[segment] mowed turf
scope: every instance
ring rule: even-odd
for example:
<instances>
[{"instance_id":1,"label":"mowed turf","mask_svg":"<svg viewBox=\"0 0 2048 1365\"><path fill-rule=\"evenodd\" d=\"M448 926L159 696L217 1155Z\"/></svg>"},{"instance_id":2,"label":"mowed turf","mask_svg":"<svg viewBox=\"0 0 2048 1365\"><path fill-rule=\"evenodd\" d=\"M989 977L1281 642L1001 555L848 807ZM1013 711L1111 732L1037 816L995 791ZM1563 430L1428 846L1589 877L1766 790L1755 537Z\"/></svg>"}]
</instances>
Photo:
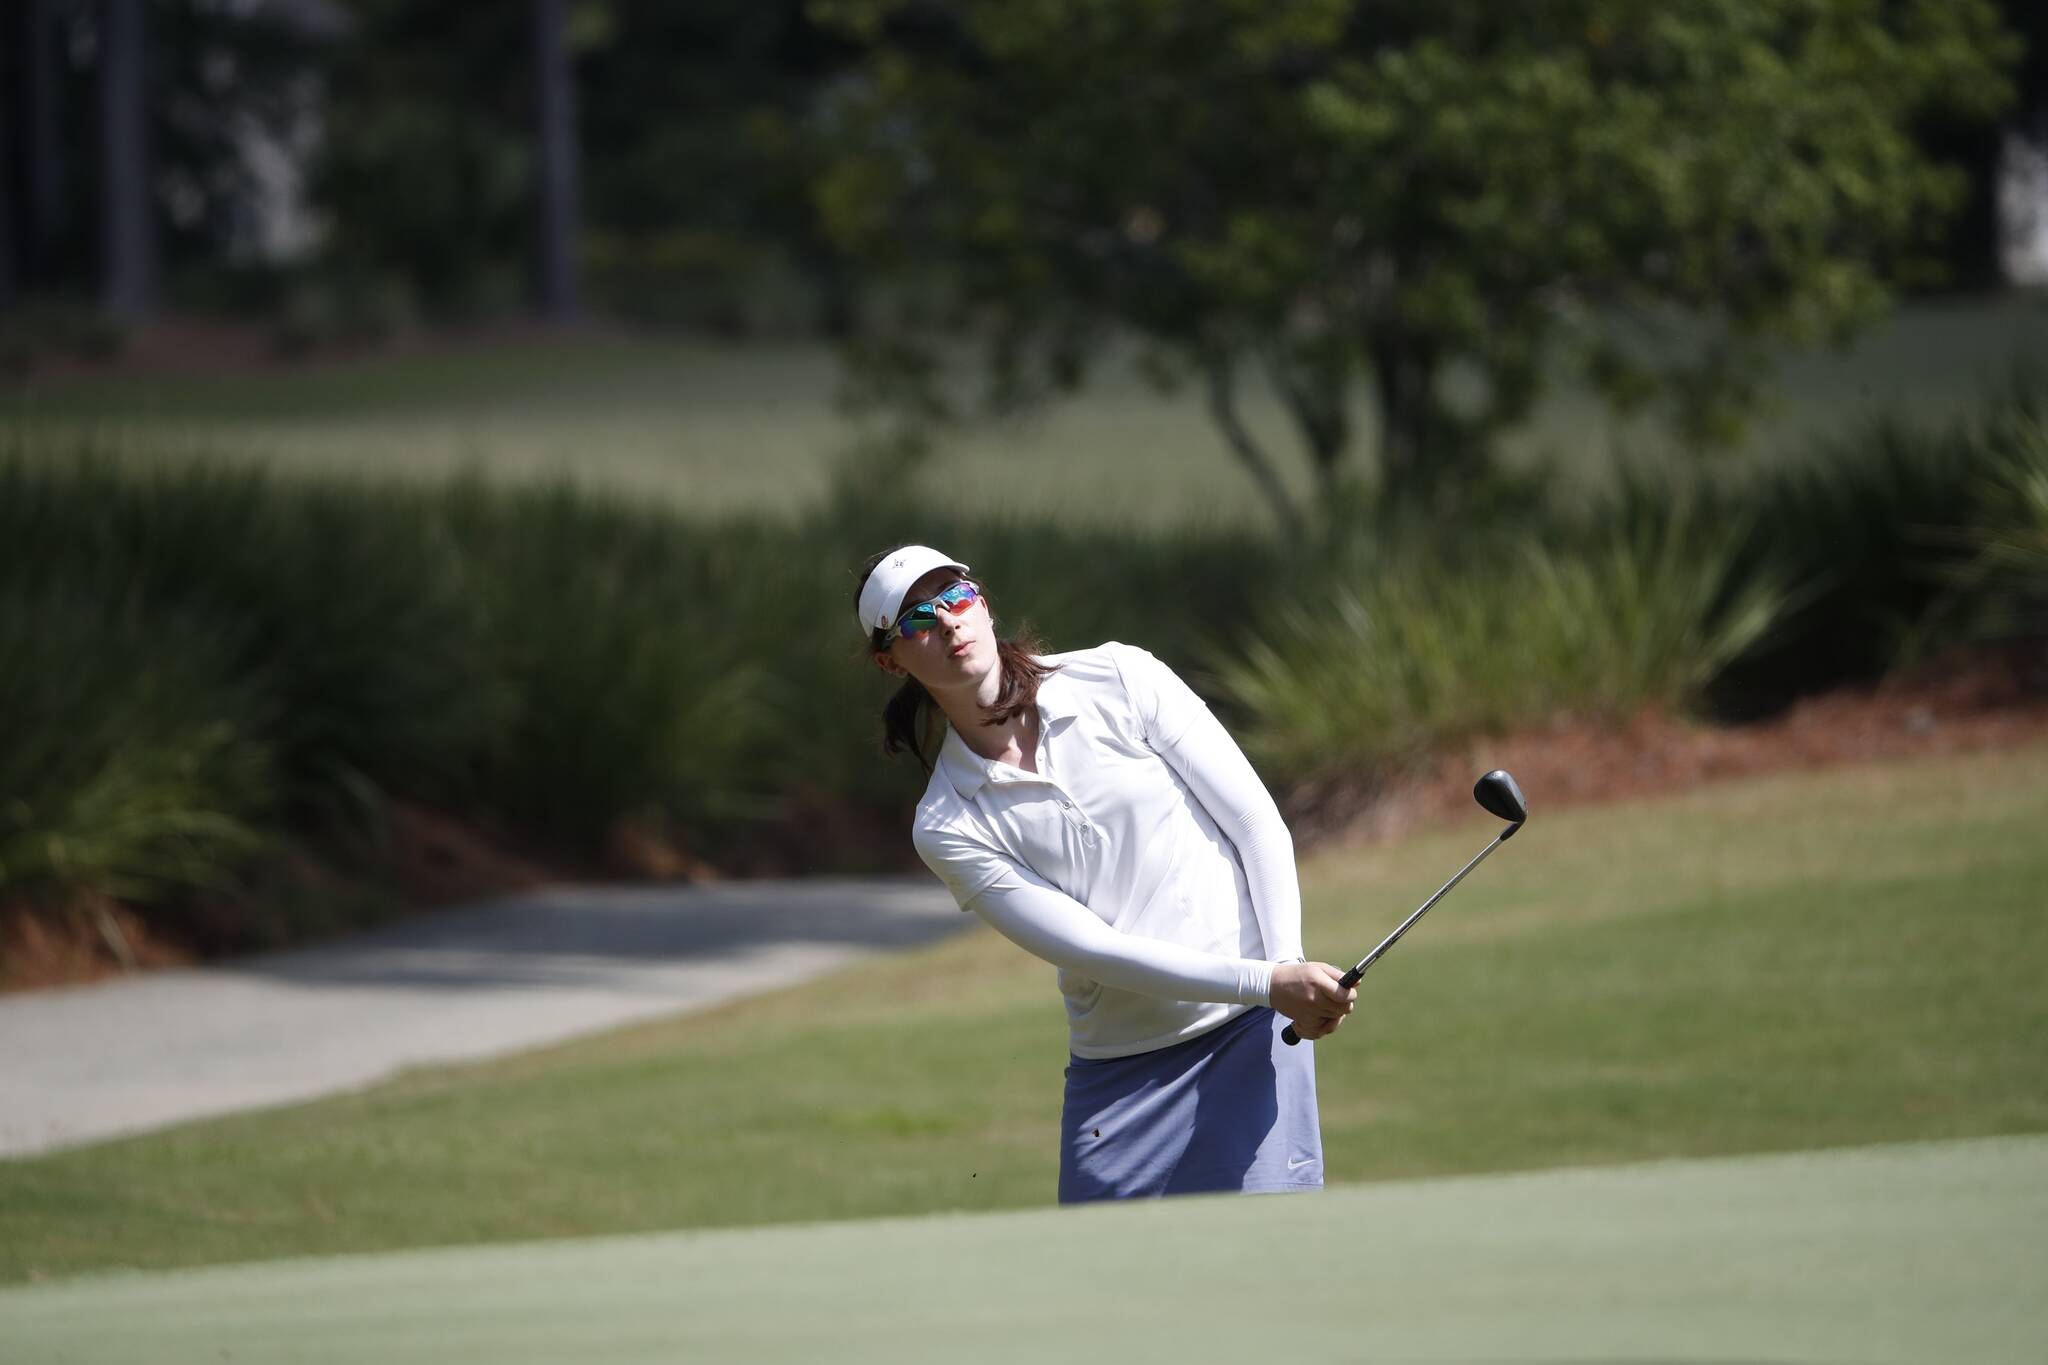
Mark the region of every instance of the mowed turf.
<instances>
[{"instance_id":1,"label":"mowed turf","mask_svg":"<svg viewBox=\"0 0 2048 1365\"><path fill-rule=\"evenodd\" d=\"M2048 1138L1998 1139L1354 1187L1316 1197L1206 1198L1108 1207L540 1243L104 1277L0 1290L0 1342L11 1365L216 1365L222 1361L496 1363L771 1362L1315 1361L1954 1362L2038 1362L2048 1325Z\"/></svg>"},{"instance_id":2,"label":"mowed turf","mask_svg":"<svg viewBox=\"0 0 2048 1365\"><path fill-rule=\"evenodd\" d=\"M0 386L0 440L69 453L81 437L139 460L232 457L287 471L438 478L469 469L494 479L563 478L653 499L693 515L788 514L811 506L828 490L835 461L860 433L837 404L841 374L832 350L821 344L696 342L620 334L424 348L378 356L227 372L71 377ZM1269 513L1211 422L1200 386L1162 395L1131 364L1112 358L1080 394L1020 420L981 423L947 436L931 482L976 491L985 510L1153 530L1264 521ZM2030 294L1912 304L1847 347L1787 351L1776 361L1774 395L1759 405L1747 452L1783 458L1818 436L1849 432L1860 418L1888 411L1939 424L1971 410L2014 365L2048 358L2048 305ZM1502 442L1510 466L1541 469L1550 488L1567 496L1607 487L1618 459L1645 466L1687 457L1666 428L1649 419L1615 417L1586 386L1563 375L1547 400ZM1255 376L1244 385L1243 415L1298 496L1309 478L1290 419ZM1373 419L1362 392L1355 405L1361 468L1367 468Z\"/></svg>"},{"instance_id":3,"label":"mowed turf","mask_svg":"<svg viewBox=\"0 0 2048 1365\"><path fill-rule=\"evenodd\" d=\"M1335 1182L2048 1131L2048 997L2039 984L2048 931L2048 750L2036 748L1722 784L1663 801L1554 812L1531 790L1532 821L1367 976L1359 1014L1317 1050L1329 1179ZM1065 1027L1050 969L979 929L942 945L787 989L764 977L747 1003L478 1067L422 1072L360 1094L0 1166L0 1274L13 1281L89 1271L680 1228L1044 1206L1051 1203ZM1497 826L1476 811L1470 822L1393 847L1322 853L1304 863L1307 942L1321 957L1353 961L1468 857Z\"/></svg>"}]
</instances>

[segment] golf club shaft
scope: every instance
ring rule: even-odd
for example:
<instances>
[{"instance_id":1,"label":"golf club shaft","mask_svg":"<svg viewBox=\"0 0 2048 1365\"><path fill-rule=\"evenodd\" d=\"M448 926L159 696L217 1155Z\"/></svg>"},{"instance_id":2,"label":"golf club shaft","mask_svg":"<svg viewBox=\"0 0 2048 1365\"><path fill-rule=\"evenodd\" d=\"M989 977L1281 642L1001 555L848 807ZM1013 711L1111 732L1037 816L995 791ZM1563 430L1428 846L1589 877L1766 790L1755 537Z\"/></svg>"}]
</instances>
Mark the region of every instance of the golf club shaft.
<instances>
[{"instance_id":1,"label":"golf club shaft","mask_svg":"<svg viewBox=\"0 0 2048 1365\"><path fill-rule=\"evenodd\" d=\"M1496 837L1414 912L1384 940L1341 979L1346 987L1354 985L1367 969L1396 942L1431 908L1520 826L1511 826Z\"/></svg>"},{"instance_id":2,"label":"golf club shaft","mask_svg":"<svg viewBox=\"0 0 2048 1365\"><path fill-rule=\"evenodd\" d=\"M1520 828L1520 824L1513 824L1498 835L1414 912L1369 954L1340 978L1340 985L1347 989L1356 985L1366 970L1396 942L1433 906L1496 848ZM1291 1023L1283 1033L1283 1041L1291 1045L1299 1041L1299 1034Z\"/></svg>"}]
</instances>

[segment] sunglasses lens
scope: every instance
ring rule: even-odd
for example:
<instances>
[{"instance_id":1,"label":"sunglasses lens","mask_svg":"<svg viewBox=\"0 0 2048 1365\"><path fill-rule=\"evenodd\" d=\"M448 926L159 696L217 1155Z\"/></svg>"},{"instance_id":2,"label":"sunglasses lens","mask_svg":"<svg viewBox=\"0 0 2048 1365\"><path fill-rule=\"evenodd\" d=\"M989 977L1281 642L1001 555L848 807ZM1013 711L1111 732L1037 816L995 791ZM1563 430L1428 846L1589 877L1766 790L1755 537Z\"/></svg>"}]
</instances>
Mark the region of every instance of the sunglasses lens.
<instances>
[{"instance_id":1,"label":"sunglasses lens","mask_svg":"<svg viewBox=\"0 0 2048 1365\"><path fill-rule=\"evenodd\" d=\"M901 616L897 630L901 637L908 640L915 640L938 626L938 611L942 606L950 615L964 614L978 599L978 592L971 583L960 582L933 599L913 607Z\"/></svg>"}]
</instances>

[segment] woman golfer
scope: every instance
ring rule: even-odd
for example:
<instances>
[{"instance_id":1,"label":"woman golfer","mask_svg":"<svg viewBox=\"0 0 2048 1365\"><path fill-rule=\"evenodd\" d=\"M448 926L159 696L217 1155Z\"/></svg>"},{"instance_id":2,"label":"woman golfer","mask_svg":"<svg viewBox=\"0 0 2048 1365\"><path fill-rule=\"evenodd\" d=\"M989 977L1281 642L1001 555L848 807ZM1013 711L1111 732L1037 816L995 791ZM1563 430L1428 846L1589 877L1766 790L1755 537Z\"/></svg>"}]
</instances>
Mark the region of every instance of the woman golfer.
<instances>
[{"instance_id":1,"label":"woman golfer","mask_svg":"<svg viewBox=\"0 0 2048 1365\"><path fill-rule=\"evenodd\" d=\"M1357 992L1339 986L1337 967L1302 960L1299 898L1290 837L1270 797L1233 741L1182 680L1145 650L1120 643L1044 657L1031 639L999 639L987 599L965 564L925 545L907 545L876 556L862 571L858 621L880 669L906 681L884 710L886 752L909 749L931 775L913 824L915 849L960 903L1017 944L1058 967L1070 1025L1059 1182L1060 1202L1214 1191L1276 1191L1320 1188L1323 1174L1312 1048L1282 1046L1278 1033L1288 1019L1307 1040L1328 1035L1352 1009ZM923 747L934 708L948 723L934 756Z\"/></svg>"}]
</instances>

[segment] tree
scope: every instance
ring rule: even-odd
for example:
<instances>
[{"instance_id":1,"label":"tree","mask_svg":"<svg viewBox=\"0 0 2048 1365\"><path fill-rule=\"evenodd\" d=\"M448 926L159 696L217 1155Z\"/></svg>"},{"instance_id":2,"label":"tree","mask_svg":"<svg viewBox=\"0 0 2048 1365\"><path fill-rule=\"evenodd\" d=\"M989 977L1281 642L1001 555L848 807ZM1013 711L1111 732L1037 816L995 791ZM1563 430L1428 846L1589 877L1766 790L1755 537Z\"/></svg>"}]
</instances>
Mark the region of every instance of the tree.
<instances>
[{"instance_id":1,"label":"tree","mask_svg":"<svg viewBox=\"0 0 2048 1365\"><path fill-rule=\"evenodd\" d=\"M1999 120L1932 118L1921 132L1921 143L1934 157L1965 168L1969 186L1951 219L1943 256L1948 268L1945 284L1981 289L1997 289L2006 283L2001 255L2000 188L2008 146L2012 138L2048 151L2048 9L2032 0L1996 0L2005 26L2020 39L2025 53L2009 74L2016 93Z\"/></svg>"},{"instance_id":2,"label":"tree","mask_svg":"<svg viewBox=\"0 0 2048 1365\"><path fill-rule=\"evenodd\" d=\"M564 31L563 0L532 0L535 126L536 306L542 317L558 321L574 319L582 311L576 257L581 214L575 83Z\"/></svg>"},{"instance_id":3,"label":"tree","mask_svg":"<svg viewBox=\"0 0 2048 1365\"><path fill-rule=\"evenodd\" d=\"M870 47L864 90L844 107L846 132L819 195L834 236L868 274L897 288L857 355L873 394L938 419L958 412L935 377L947 348L969 337L981 343L990 404L1034 403L1080 383L1112 339L1135 336L1162 379L1203 383L1218 425L1285 525L1300 523L1271 458L1239 418L1238 377L1256 366L1284 401L1323 495L1343 479L1358 389L1371 395L1383 497L1396 505L1439 502L1482 469L1493 436L1527 412L1564 360L1621 403L1659 399L1695 433L1726 430L1755 379L1761 339L1837 336L1879 314L1894 284L1927 259L1962 177L1918 151L1911 124L1929 111L1986 117L2001 101L2013 46L1988 0L1565 0L1525 6L1462 0L1246 0L1206 5L1163 0L973 0L943 8L908 0L837 0L827 12Z\"/></svg>"},{"instance_id":4,"label":"tree","mask_svg":"<svg viewBox=\"0 0 2048 1365\"><path fill-rule=\"evenodd\" d=\"M20 217L20 248L31 281L50 273L57 260L57 239L63 235L63 144L57 135L57 63L55 23L47 0L31 0L20 8L20 87L24 96L18 131L23 157L23 213Z\"/></svg>"},{"instance_id":5,"label":"tree","mask_svg":"<svg viewBox=\"0 0 2048 1365\"><path fill-rule=\"evenodd\" d=\"M101 26L101 142L102 306L109 315L125 323L147 317L156 307L157 269L156 225L151 192L148 55L145 0L103 0Z\"/></svg>"},{"instance_id":6,"label":"tree","mask_svg":"<svg viewBox=\"0 0 2048 1365\"><path fill-rule=\"evenodd\" d=\"M9 11L10 30L0 39L8 48L6 117L12 137L8 167L13 174L0 189L11 201L14 261L18 274L31 285L47 280L58 269L57 243L64 229L62 146L58 135L59 113L57 31L49 0L25 0Z\"/></svg>"},{"instance_id":7,"label":"tree","mask_svg":"<svg viewBox=\"0 0 2048 1365\"><path fill-rule=\"evenodd\" d=\"M816 273L828 293L837 259L821 242L809 193L815 154L802 129L816 92L845 58L849 46L806 20L803 0L532 0L516 7L445 0L355 0L350 40L333 55L328 139L316 173L317 199L331 212L330 262L344 275L400 282L435 315L497 312L514 305L523 272L537 302L581 262L580 294L595 308L612 307L641 318L717 317L720 307L697 308L701 296L737 294L748 265L780 256Z\"/></svg>"},{"instance_id":8,"label":"tree","mask_svg":"<svg viewBox=\"0 0 2048 1365\"><path fill-rule=\"evenodd\" d=\"M581 109L589 152L587 206L606 302L636 317L737 329L749 327L747 291L765 278L787 271L808 283L821 326L838 332L850 324L850 299L843 263L822 234L811 193L819 168L818 144L806 131L857 51L840 36L811 21L805 0L696 0L685 6L660 0L620 0L613 6L618 38L588 52Z\"/></svg>"},{"instance_id":9,"label":"tree","mask_svg":"<svg viewBox=\"0 0 2048 1365\"><path fill-rule=\"evenodd\" d=\"M462 3L458 0L356 0L349 37L329 55L325 139L312 175L314 198L331 217L327 262L342 279L398 284L433 315L459 316L517 307L531 272L534 208L531 14L527 6Z\"/></svg>"},{"instance_id":10,"label":"tree","mask_svg":"<svg viewBox=\"0 0 2048 1365\"><path fill-rule=\"evenodd\" d=\"M5 174L0 174L0 317L15 305L17 289L17 232L13 225L15 196L13 187ZM12 110L4 99L0 99L0 173L15 161L13 150ZM11 50L15 34L0 30L0 75L7 75L7 60L15 55Z\"/></svg>"},{"instance_id":11,"label":"tree","mask_svg":"<svg viewBox=\"0 0 2048 1365\"><path fill-rule=\"evenodd\" d=\"M225 5L198 0L20 0L0 20L10 60L0 74L0 104L11 129L0 193L8 198L22 293L48 300L94 297L116 314L147 313L163 279L247 261L268 190L254 156L273 146L292 146L318 101L317 54L334 33L327 0Z\"/></svg>"}]
</instances>

